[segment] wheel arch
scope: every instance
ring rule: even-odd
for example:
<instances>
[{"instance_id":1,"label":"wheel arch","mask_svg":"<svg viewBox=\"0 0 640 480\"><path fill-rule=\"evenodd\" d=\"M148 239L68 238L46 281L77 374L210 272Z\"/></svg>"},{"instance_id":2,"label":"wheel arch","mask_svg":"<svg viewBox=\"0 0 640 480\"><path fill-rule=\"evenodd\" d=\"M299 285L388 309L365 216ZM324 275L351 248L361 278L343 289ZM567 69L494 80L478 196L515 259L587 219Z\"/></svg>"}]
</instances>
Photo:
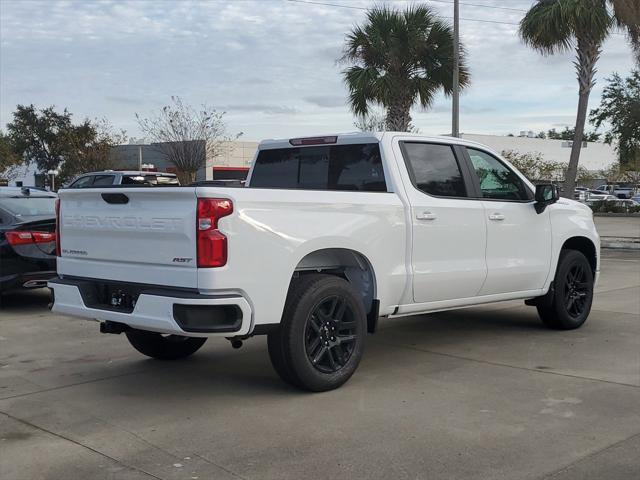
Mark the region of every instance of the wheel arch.
<instances>
[{"instance_id":1,"label":"wheel arch","mask_svg":"<svg viewBox=\"0 0 640 480\"><path fill-rule=\"evenodd\" d=\"M597 249L592 240L584 236L574 236L567 239L563 244L561 250L570 249L579 251L585 255L591 267L593 275L595 275L598 263L597 253Z\"/></svg>"},{"instance_id":2,"label":"wheel arch","mask_svg":"<svg viewBox=\"0 0 640 480\"><path fill-rule=\"evenodd\" d=\"M349 248L321 248L308 253L299 261L294 270L291 281L298 276L316 272L320 272L339 276L347 280L362 296L366 312L369 314L377 308L377 287L375 271L371 262L363 253Z\"/></svg>"}]
</instances>

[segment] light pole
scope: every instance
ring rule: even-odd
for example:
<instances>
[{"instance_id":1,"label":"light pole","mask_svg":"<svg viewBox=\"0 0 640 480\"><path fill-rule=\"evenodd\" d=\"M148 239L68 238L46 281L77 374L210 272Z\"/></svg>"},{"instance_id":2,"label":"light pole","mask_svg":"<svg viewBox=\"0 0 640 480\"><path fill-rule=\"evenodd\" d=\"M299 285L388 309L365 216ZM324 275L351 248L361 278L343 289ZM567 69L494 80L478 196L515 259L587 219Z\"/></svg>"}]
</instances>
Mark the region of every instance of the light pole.
<instances>
[{"instance_id":1,"label":"light pole","mask_svg":"<svg viewBox=\"0 0 640 480\"><path fill-rule=\"evenodd\" d=\"M58 170L49 170L48 172L47 170L47 174L51 176L51 191L55 191L55 176L59 174Z\"/></svg>"},{"instance_id":2,"label":"light pole","mask_svg":"<svg viewBox=\"0 0 640 480\"><path fill-rule=\"evenodd\" d=\"M454 27L453 76L452 108L452 137L459 137L459 0L454 0Z\"/></svg>"}]
</instances>

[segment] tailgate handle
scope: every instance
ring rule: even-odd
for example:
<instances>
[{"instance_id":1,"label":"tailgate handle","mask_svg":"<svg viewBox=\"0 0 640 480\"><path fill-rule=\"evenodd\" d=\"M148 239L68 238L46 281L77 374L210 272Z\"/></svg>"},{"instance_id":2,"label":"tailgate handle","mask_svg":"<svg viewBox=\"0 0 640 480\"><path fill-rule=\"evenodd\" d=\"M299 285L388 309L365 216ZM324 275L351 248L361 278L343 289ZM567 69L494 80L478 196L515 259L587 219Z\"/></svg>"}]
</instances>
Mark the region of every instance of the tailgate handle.
<instances>
[{"instance_id":1,"label":"tailgate handle","mask_svg":"<svg viewBox=\"0 0 640 480\"><path fill-rule=\"evenodd\" d=\"M104 201L110 204L126 204L129 202L129 198L125 194L119 193L102 193L101 196Z\"/></svg>"}]
</instances>

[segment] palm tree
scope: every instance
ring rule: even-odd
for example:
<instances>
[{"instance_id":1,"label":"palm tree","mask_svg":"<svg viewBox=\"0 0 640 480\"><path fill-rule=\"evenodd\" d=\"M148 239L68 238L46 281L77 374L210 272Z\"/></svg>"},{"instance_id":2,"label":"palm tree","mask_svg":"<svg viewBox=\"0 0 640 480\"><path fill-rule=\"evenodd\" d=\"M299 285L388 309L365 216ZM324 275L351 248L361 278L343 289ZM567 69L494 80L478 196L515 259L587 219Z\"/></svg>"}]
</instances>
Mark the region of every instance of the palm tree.
<instances>
[{"instance_id":1,"label":"palm tree","mask_svg":"<svg viewBox=\"0 0 640 480\"><path fill-rule=\"evenodd\" d=\"M353 64L342 72L349 91L349 102L354 113L358 116L367 116L371 105L377 104L386 108L386 126L388 130L409 131L411 121L410 109L417 101L423 109L431 106L438 91L443 90L446 95L451 95L453 88L453 32L450 26L436 18L434 13L428 6L416 5L401 11L384 6L375 7L367 12L367 19L364 25L355 27L346 37L346 44L341 62ZM464 53L461 48L460 75L460 86L466 86L469 82L469 75L464 58Z\"/></svg>"},{"instance_id":2,"label":"palm tree","mask_svg":"<svg viewBox=\"0 0 640 480\"><path fill-rule=\"evenodd\" d=\"M635 50L637 64L640 64L640 1L636 0L609 0L613 8L615 18L618 26L626 30L628 36L633 49Z\"/></svg>"},{"instance_id":3,"label":"palm tree","mask_svg":"<svg viewBox=\"0 0 640 480\"><path fill-rule=\"evenodd\" d=\"M613 26L613 18L607 9L606 0L539 0L527 13L520 23L519 32L523 42L545 55L565 52L574 47L576 52L575 66L579 85L579 97L574 136L570 159L566 174L563 195L572 199L575 186L580 152L587 112L589 96L594 83L594 76L596 72L596 64L601 52L601 46Z\"/></svg>"}]
</instances>

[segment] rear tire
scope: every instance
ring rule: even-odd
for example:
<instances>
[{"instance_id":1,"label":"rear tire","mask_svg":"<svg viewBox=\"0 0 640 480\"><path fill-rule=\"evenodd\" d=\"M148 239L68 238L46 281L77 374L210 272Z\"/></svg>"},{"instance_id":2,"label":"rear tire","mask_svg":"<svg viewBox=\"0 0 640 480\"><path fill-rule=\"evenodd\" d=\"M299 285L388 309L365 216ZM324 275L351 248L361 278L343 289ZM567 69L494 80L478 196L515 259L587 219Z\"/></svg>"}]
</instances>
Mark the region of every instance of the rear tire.
<instances>
[{"instance_id":1,"label":"rear tire","mask_svg":"<svg viewBox=\"0 0 640 480\"><path fill-rule=\"evenodd\" d=\"M159 333L133 329L125 332L127 338L133 347L139 352L149 357L161 360L175 360L187 357L194 353L206 342L207 338L193 337L188 337L176 335L163 335Z\"/></svg>"},{"instance_id":2,"label":"rear tire","mask_svg":"<svg viewBox=\"0 0 640 480\"><path fill-rule=\"evenodd\" d=\"M591 266L583 253L575 250L562 250L560 256L554 282L555 287L552 298L537 306L538 313L543 323L549 328L561 330L567 330L579 328L587 319L592 306L594 281Z\"/></svg>"},{"instance_id":3,"label":"rear tire","mask_svg":"<svg viewBox=\"0 0 640 480\"><path fill-rule=\"evenodd\" d=\"M361 297L348 281L336 276L320 274L307 274L293 281L288 295L279 329L268 334L268 350L274 369L285 382L302 389L318 392L337 388L346 382L355 371L362 357L366 332L366 314Z\"/></svg>"}]
</instances>

